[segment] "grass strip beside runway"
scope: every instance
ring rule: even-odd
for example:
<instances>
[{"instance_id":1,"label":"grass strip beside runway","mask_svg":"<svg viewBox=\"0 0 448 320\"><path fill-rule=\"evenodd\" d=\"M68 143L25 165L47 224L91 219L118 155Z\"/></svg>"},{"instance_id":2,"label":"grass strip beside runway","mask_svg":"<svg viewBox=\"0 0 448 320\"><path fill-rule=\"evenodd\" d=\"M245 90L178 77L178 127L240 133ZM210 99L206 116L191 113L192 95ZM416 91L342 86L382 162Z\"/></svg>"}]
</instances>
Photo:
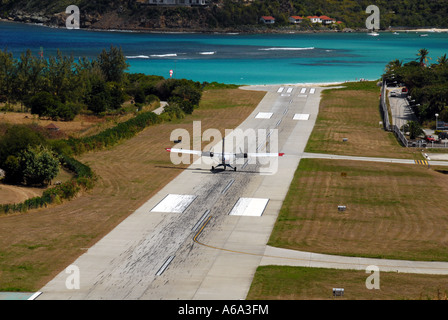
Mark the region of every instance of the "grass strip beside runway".
<instances>
[{"instance_id":1,"label":"grass strip beside runway","mask_svg":"<svg viewBox=\"0 0 448 320\"><path fill-rule=\"evenodd\" d=\"M277 266L264 266L258 268L247 297L248 300L372 300L405 300L409 299L416 300L446 300L448 293L447 276L430 275L401 274L390 272L381 272L379 276L379 289L367 289L366 284L367 277L371 275L363 271L344 270L316 268ZM333 288L343 288L345 294L341 297L333 297Z\"/></svg>"}]
</instances>

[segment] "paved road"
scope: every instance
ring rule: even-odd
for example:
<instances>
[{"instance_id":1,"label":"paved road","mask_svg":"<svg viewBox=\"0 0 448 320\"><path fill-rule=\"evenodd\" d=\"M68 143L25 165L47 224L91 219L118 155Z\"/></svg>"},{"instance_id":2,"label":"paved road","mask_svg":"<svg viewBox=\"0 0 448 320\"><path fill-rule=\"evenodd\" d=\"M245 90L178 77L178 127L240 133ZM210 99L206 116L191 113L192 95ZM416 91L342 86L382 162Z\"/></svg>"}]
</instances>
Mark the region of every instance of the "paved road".
<instances>
[{"instance_id":1,"label":"paved road","mask_svg":"<svg viewBox=\"0 0 448 320\"><path fill-rule=\"evenodd\" d=\"M401 94L401 88L388 87L389 92L397 92L397 96L393 97L389 96L390 108L391 108L392 118L393 124L400 128L404 125L409 121L417 121L417 118L410 107L409 104L404 95Z\"/></svg>"},{"instance_id":2,"label":"paved road","mask_svg":"<svg viewBox=\"0 0 448 320\"><path fill-rule=\"evenodd\" d=\"M39 299L245 299L255 272L261 261L266 249L266 245L295 171L300 161L300 157L284 157L279 159L278 170L272 175L259 175L260 165L249 164L237 172L230 171L210 173L210 166L197 162L184 171L174 180L74 262L70 273L62 272L40 290L42 294ZM279 150L288 154L301 154L304 149L317 117L322 88L299 86L263 86L249 88L268 92L254 112L240 125L241 130L254 129L277 129ZM159 208L167 205L164 199L169 195L183 195L188 206L180 213L152 211L155 207ZM239 216L229 215L241 197L254 199L243 214L262 213L262 216ZM68 289L66 285L72 278L79 271L80 289ZM256 142L262 153L265 148Z\"/></svg>"},{"instance_id":3,"label":"paved road","mask_svg":"<svg viewBox=\"0 0 448 320\"><path fill-rule=\"evenodd\" d=\"M260 265L280 265L325 268L361 270L365 270L369 266L377 266L381 272L393 272L423 274L429 274L448 275L448 262L423 262L417 261L395 260L340 256L320 254L308 252L298 251L272 247L268 246Z\"/></svg>"},{"instance_id":4,"label":"paved road","mask_svg":"<svg viewBox=\"0 0 448 320\"><path fill-rule=\"evenodd\" d=\"M404 164L421 164L414 161L416 160L388 158L370 157L348 156L342 155L322 154L312 153L304 153L295 156L302 158L323 159L346 160L360 161L373 162L391 163ZM438 160L430 160L426 162L431 166L448 166L448 161ZM289 156L294 156L293 154ZM431 159L431 157L428 158Z\"/></svg>"}]
</instances>

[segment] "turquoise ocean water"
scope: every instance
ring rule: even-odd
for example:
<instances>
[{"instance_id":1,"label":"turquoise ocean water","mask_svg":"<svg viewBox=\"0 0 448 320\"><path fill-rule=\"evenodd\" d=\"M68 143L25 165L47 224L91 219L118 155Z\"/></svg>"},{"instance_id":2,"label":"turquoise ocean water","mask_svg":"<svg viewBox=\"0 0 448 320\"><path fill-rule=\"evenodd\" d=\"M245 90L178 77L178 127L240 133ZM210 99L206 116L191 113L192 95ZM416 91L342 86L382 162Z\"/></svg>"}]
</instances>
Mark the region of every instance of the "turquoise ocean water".
<instances>
[{"instance_id":1,"label":"turquoise ocean water","mask_svg":"<svg viewBox=\"0 0 448 320\"><path fill-rule=\"evenodd\" d=\"M0 49L6 48L17 56L29 48L37 56L42 46L45 58L55 54L57 49L76 58L81 56L96 57L104 48L108 49L111 45L121 46L130 66L129 71L168 77L170 70L174 70L174 77L191 79L197 81L219 82L238 84L273 84L318 83L351 81L363 78L371 80L380 78L386 64L393 59L399 59L405 62L415 60L418 49L425 48L429 50L432 62L436 62L437 58L448 52L448 33L429 32L424 34L415 32L383 33L377 37L370 36L364 33L323 33L301 34L208 34L186 33L149 33L75 30L59 29L34 25L0 22Z\"/></svg>"}]
</instances>

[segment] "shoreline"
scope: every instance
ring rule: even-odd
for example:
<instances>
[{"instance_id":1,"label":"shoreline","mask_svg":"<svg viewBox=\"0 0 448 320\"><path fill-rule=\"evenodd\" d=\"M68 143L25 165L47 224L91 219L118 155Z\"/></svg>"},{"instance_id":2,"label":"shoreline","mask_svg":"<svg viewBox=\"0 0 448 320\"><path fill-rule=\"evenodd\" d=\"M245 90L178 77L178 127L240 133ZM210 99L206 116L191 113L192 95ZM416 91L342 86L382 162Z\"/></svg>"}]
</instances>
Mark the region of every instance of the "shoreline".
<instances>
[{"instance_id":1,"label":"shoreline","mask_svg":"<svg viewBox=\"0 0 448 320\"><path fill-rule=\"evenodd\" d=\"M282 86L311 87L315 86L316 87L323 87L340 86L348 83L352 83L371 82L379 81L379 79L369 80L370 79L365 79L361 81L360 80L332 82L326 82L318 83L320 82L300 83L292 83L270 84L250 84L238 85L238 88L244 90L249 90L254 89L251 87L264 88Z\"/></svg>"},{"instance_id":2,"label":"shoreline","mask_svg":"<svg viewBox=\"0 0 448 320\"><path fill-rule=\"evenodd\" d=\"M104 28L82 27L76 30L100 32L112 32L135 33L168 34L220 34L227 35L250 34L316 34L320 33L324 34L345 33L368 33L372 31L364 28L347 28L343 30L297 30L277 28L268 29L254 27L254 28L235 30L237 29L216 29L186 30L182 28L164 29L135 28L129 29L122 29L112 28L108 29ZM408 27L392 28L385 30L377 30L378 33L388 33L401 32L408 33L412 32L421 33L448 33L448 28L440 28L430 27L426 28L418 27L414 28ZM61 25L44 23L18 21L0 18L0 22L24 24L34 26L39 26L58 29L65 29L66 27Z\"/></svg>"}]
</instances>

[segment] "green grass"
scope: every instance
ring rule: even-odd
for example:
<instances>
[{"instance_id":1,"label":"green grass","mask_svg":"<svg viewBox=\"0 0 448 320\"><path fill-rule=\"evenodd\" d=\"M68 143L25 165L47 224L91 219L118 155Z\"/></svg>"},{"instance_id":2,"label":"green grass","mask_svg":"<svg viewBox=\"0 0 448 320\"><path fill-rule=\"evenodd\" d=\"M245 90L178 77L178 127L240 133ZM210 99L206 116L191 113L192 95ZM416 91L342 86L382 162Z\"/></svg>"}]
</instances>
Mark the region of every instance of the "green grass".
<instances>
[{"instance_id":1,"label":"green grass","mask_svg":"<svg viewBox=\"0 0 448 320\"><path fill-rule=\"evenodd\" d=\"M263 266L258 268L247 297L248 300L352 300L413 300L446 299L448 292L447 277L442 275L423 275L401 274L386 272L379 272L379 289L368 290L365 284L369 274L364 271L328 269L324 268L313 268L281 266ZM344 288L344 296L334 298L332 288Z\"/></svg>"},{"instance_id":2,"label":"green grass","mask_svg":"<svg viewBox=\"0 0 448 320\"><path fill-rule=\"evenodd\" d=\"M273 246L306 251L349 256L376 257L392 259L439 261L448 261L448 256L445 227L448 220L446 213L448 199L441 197L436 201L429 201L427 195L437 189L441 195L448 191L445 175L421 166L336 160L302 159L293 179L275 225L268 244ZM338 205L347 205L347 211L342 213L337 210Z\"/></svg>"}]
</instances>

